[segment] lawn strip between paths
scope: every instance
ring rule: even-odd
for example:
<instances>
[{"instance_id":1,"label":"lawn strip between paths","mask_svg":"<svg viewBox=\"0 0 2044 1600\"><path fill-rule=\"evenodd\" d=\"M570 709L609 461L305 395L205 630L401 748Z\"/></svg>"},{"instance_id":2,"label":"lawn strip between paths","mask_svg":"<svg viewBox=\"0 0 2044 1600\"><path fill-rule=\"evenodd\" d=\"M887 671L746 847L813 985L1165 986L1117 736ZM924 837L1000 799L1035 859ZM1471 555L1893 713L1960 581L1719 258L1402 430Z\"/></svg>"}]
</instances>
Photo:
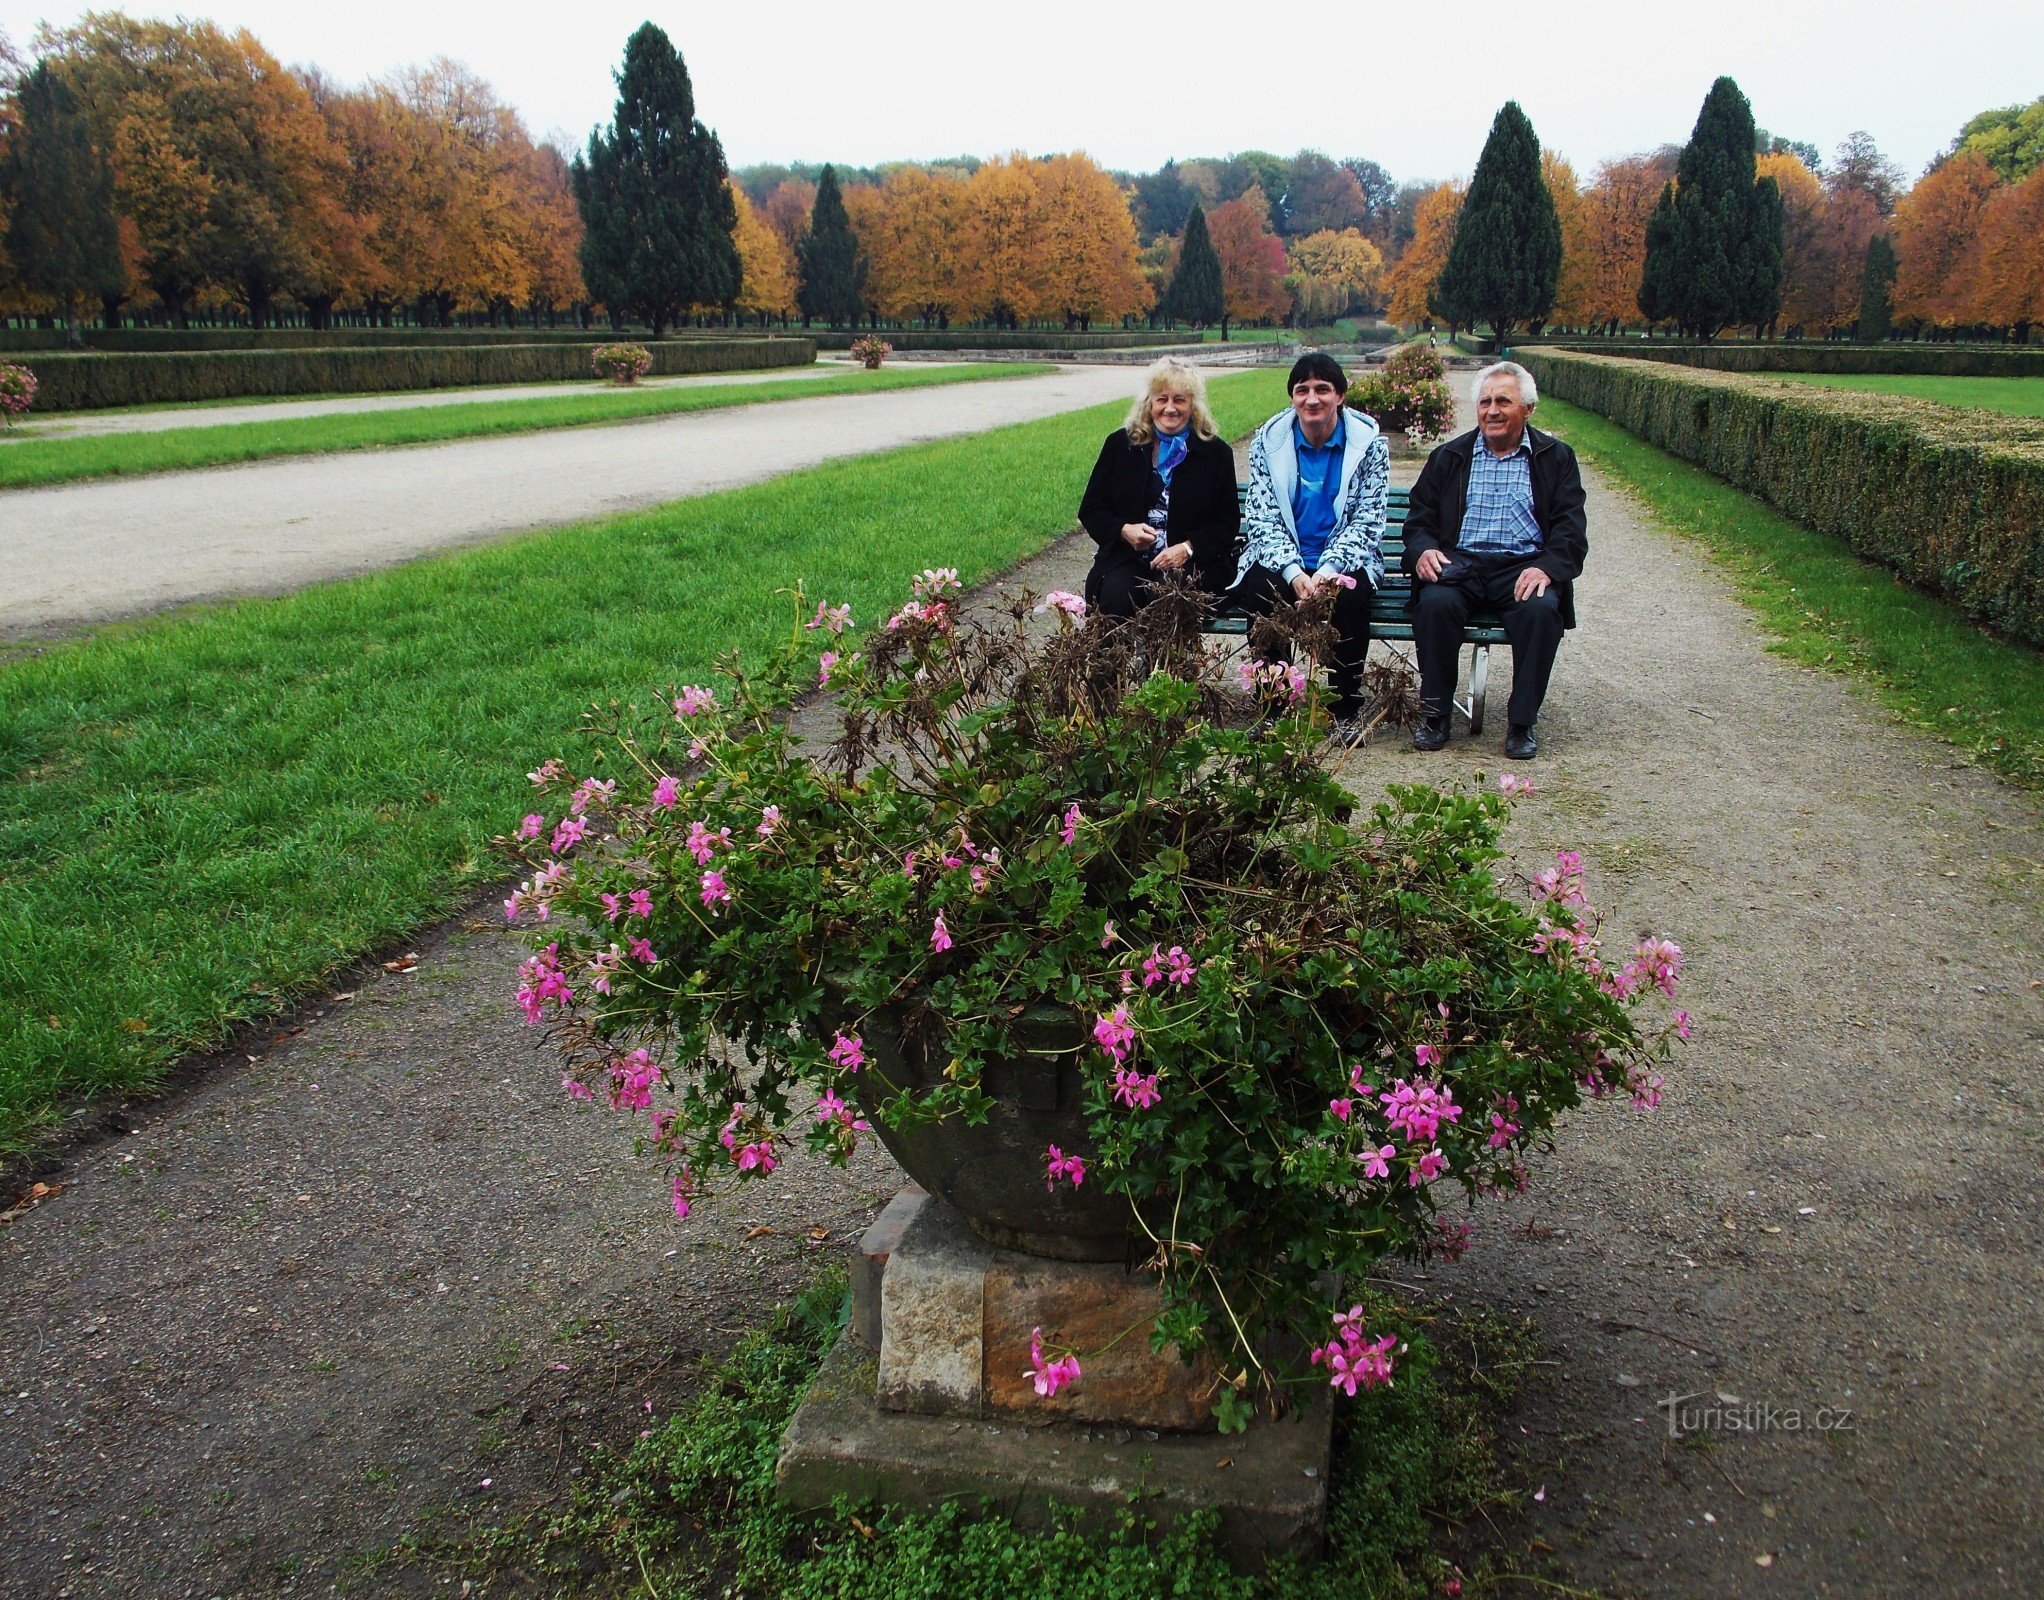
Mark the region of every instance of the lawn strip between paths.
<instances>
[{"instance_id":1,"label":"lawn strip between paths","mask_svg":"<svg viewBox=\"0 0 2044 1600\"><path fill-rule=\"evenodd\" d=\"M781 400L924 388L1037 375L1056 369L1043 363L982 363L962 366L914 367L791 377L776 382L662 387L357 412L239 424L35 440L0 446L0 489L202 468L276 457L437 443L469 438L618 423Z\"/></svg>"},{"instance_id":2,"label":"lawn strip between paths","mask_svg":"<svg viewBox=\"0 0 2044 1600\"><path fill-rule=\"evenodd\" d=\"M1539 416L1612 480L1635 493L1660 523L1697 541L1731 573L1738 593L1777 638L1774 648L1799 664L1858 676L1904 719L1963 748L1995 770L2028 786L2044 786L2044 654L1981 631L1949 604L1912 588L1887 568L1863 560L1839 542L1782 516L1762 501L1638 439L1607 419L1559 400L1543 400ZM1641 649L1652 650L1652 634L1641 634Z\"/></svg>"},{"instance_id":3,"label":"lawn strip between paths","mask_svg":"<svg viewBox=\"0 0 2044 1600\"><path fill-rule=\"evenodd\" d=\"M1960 408L1986 410L2017 416L2044 417L2044 377L1956 377L1920 374L1836 374L1773 372L1760 375L1800 384L1909 397Z\"/></svg>"},{"instance_id":4,"label":"lawn strip between paths","mask_svg":"<svg viewBox=\"0 0 2044 1600\"><path fill-rule=\"evenodd\" d=\"M283 597L124 625L0 665L0 1135L0 1150L17 1149L71 1099L150 1087L181 1056L220 1045L240 1023L277 1012L335 972L413 932L507 871L488 841L514 824L530 791L522 774L551 752L573 753L579 714L594 700L647 697L705 674L722 651L765 649L791 626L790 587L849 604L864 623L900 602L909 575L925 566L955 566L968 584L1001 571L1067 531L1100 439L1122 416L1118 402L973 436L847 460L634 514L564 527ZM1225 437L1236 437L1284 403L1280 372L1217 377L1210 386Z\"/></svg>"}]
</instances>

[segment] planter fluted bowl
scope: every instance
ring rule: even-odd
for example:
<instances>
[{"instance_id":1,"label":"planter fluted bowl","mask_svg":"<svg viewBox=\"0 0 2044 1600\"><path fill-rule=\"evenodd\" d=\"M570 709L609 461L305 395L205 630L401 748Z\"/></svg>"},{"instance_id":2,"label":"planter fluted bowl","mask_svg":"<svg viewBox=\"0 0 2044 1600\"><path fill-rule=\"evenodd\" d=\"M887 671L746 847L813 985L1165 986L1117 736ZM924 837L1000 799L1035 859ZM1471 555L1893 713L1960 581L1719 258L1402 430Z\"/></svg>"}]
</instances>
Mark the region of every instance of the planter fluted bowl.
<instances>
[{"instance_id":1,"label":"planter fluted bowl","mask_svg":"<svg viewBox=\"0 0 2044 1600\"><path fill-rule=\"evenodd\" d=\"M1025 1048L1014 1060L987 1064L981 1086L994 1103L987 1120L974 1125L957 1116L897 1130L878 1114L886 1094L900 1088L927 1088L942 1080L946 1059L927 1059L912 1045L904 1051L896 1018L874 1016L862 1030L866 1056L859 1097L878 1137L916 1184L955 1206L976 1234L995 1246L1056 1259L1076 1261L1124 1260L1130 1248L1131 1212L1126 1198L1107 1193L1092 1174L1078 1187L1061 1178L1054 1189L1046 1183L1046 1149L1053 1145L1092 1164L1094 1152L1083 1109L1081 1051L1087 1034L1078 1014L1060 1006L1030 1006L1014 1027Z\"/></svg>"}]
</instances>

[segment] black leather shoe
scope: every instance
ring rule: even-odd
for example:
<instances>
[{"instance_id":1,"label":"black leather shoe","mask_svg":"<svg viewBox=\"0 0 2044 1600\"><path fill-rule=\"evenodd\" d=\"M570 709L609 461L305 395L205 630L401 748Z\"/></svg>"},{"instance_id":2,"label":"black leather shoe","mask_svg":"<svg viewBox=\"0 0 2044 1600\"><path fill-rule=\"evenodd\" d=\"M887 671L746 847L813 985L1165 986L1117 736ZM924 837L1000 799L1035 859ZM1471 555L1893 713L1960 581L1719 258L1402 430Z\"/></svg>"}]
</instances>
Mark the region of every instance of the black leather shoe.
<instances>
[{"instance_id":1,"label":"black leather shoe","mask_svg":"<svg viewBox=\"0 0 2044 1600\"><path fill-rule=\"evenodd\" d=\"M1504 749L1506 757L1513 760L1529 760L1537 754L1539 747L1530 725L1511 724L1508 728Z\"/></svg>"},{"instance_id":2,"label":"black leather shoe","mask_svg":"<svg viewBox=\"0 0 2044 1600\"><path fill-rule=\"evenodd\" d=\"M1438 751L1449 743L1452 722L1448 715L1425 717L1414 730L1411 743L1416 751Z\"/></svg>"}]
</instances>

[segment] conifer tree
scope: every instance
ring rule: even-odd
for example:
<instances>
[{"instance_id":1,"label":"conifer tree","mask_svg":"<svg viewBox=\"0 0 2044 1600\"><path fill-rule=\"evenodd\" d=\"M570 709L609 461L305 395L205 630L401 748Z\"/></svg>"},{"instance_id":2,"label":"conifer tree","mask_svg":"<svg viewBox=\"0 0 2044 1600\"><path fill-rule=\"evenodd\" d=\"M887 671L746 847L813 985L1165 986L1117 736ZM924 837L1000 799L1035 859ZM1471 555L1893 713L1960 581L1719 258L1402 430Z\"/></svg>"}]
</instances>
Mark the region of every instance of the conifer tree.
<instances>
[{"instance_id":1,"label":"conifer tree","mask_svg":"<svg viewBox=\"0 0 2044 1600\"><path fill-rule=\"evenodd\" d=\"M1223 321L1225 308L1222 264L1211 237L1203 207L1195 199L1188 214L1176 270L1166 292L1164 310L1166 316L1201 328Z\"/></svg>"},{"instance_id":2,"label":"conifer tree","mask_svg":"<svg viewBox=\"0 0 2044 1600\"><path fill-rule=\"evenodd\" d=\"M1674 320L1685 333L1708 339L1733 322L1768 323L1780 308L1784 210L1774 178L1755 178L1755 128L1750 106L1732 78L1721 77L1711 86L1675 175L1649 223L1639 305L1650 321Z\"/></svg>"},{"instance_id":3,"label":"conifer tree","mask_svg":"<svg viewBox=\"0 0 2044 1600\"><path fill-rule=\"evenodd\" d=\"M1455 326L1489 323L1501 344L1517 322L1543 322L1553 303L1562 257L1561 231L1552 196L1543 176L1539 139L1517 102L1506 102L1494 120L1458 218L1447 261L1429 299L1429 309Z\"/></svg>"},{"instance_id":4,"label":"conifer tree","mask_svg":"<svg viewBox=\"0 0 2044 1600\"><path fill-rule=\"evenodd\" d=\"M112 297L124 291L111 169L92 141L88 122L70 89L52 73L47 63L40 63L21 81L17 101L18 124L7 143L4 182L14 201L6 235L6 250L24 287L54 299L62 306L71 341L80 343L79 306L86 297Z\"/></svg>"},{"instance_id":5,"label":"conifer tree","mask_svg":"<svg viewBox=\"0 0 2044 1600\"><path fill-rule=\"evenodd\" d=\"M737 221L720 140L695 117L692 88L684 62L663 30L647 21L627 41L612 125L593 133L577 186L586 232L583 260L585 280L593 295L636 312L657 338L692 306L720 306L737 297L741 270L732 235Z\"/></svg>"},{"instance_id":6,"label":"conifer tree","mask_svg":"<svg viewBox=\"0 0 2044 1600\"><path fill-rule=\"evenodd\" d=\"M856 325L863 307L867 263L861 255L833 165L826 165L819 176L809 231L799 246L801 281L797 302L806 327L814 317L833 325Z\"/></svg>"},{"instance_id":7,"label":"conifer tree","mask_svg":"<svg viewBox=\"0 0 2044 1600\"><path fill-rule=\"evenodd\" d=\"M1879 342L1888 339L1892 328L1892 292L1898 269L1897 257L1890 236L1885 233L1875 233L1869 241L1864 263L1856 338L1864 342Z\"/></svg>"}]
</instances>

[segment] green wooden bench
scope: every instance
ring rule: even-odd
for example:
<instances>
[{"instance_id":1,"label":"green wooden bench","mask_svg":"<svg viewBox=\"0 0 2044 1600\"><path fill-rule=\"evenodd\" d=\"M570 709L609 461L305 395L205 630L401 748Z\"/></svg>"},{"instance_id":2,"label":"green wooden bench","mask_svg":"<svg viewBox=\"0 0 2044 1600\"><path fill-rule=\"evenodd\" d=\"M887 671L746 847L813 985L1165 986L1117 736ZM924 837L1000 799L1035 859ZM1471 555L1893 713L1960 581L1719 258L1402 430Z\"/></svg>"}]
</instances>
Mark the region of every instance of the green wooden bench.
<instances>
[{"instance_id":1,"label":"green wooden bench","mask_svg":"<svg viewBox=\"0 0 2044 1600\"><path fill-rule=\"evenodd\" d=\"M1407 606L1413 581L1401 571L1404 521L1409 508L1409 489L1390 489L1382 552L1386 573L1384 585L1373 596L1370 627L1372 641L1411 642L1414 635ZM1472 736L1483 730L1489 649L1508 642L1499 618L1489 613L1472 614L1465 626L1462 643L1471 649L1468 695L1454 699L1454 707L1467 718ZM1239 609L1224 608L1211 615L1201 627L1205 634L1246 637L1251 619ZM1237 484L1238 503L1246 497L1246 486Z\"/></svg>"}]
</instances>

